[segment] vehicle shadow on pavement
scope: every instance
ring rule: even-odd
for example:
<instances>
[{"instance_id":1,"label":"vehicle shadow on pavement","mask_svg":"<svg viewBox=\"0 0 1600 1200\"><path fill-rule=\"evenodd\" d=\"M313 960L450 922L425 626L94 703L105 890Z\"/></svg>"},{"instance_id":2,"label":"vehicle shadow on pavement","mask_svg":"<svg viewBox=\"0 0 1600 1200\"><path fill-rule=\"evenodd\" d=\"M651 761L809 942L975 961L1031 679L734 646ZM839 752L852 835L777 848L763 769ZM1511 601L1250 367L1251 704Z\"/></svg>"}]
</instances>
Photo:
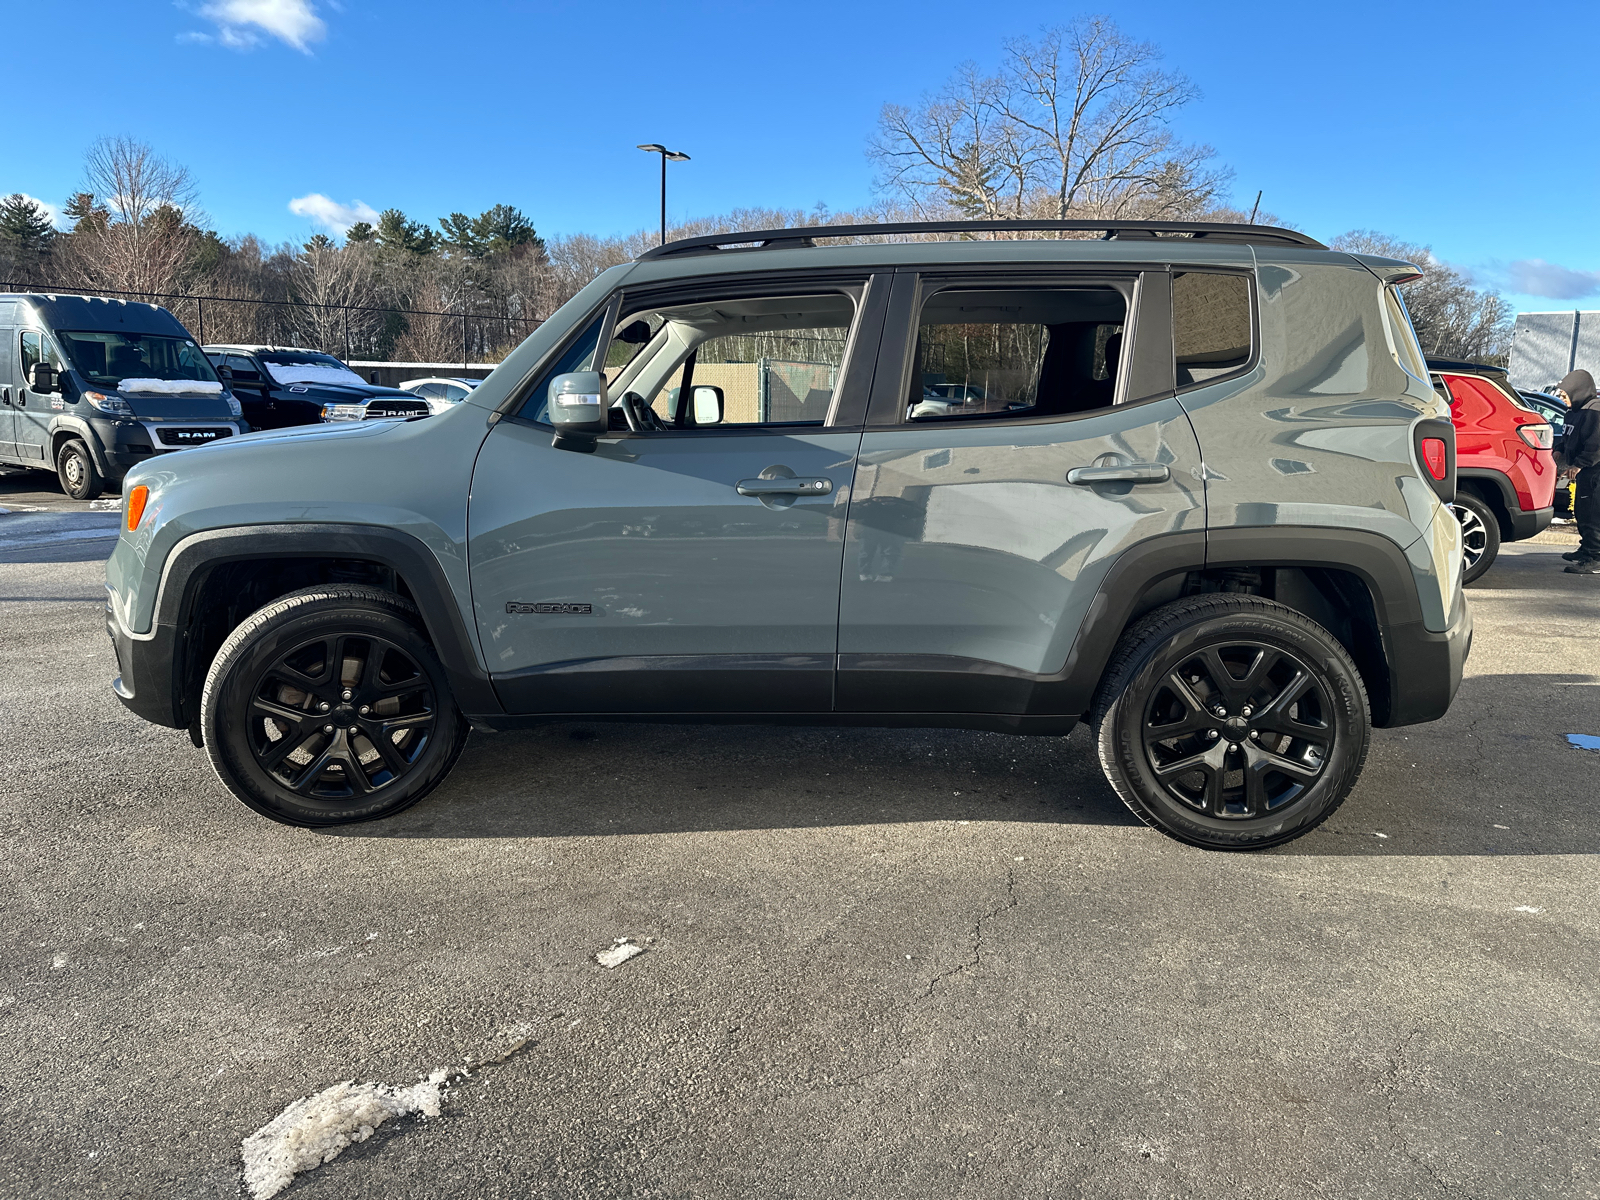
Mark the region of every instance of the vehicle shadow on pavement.
<instances>
[{"instance_id":1,"label":"vehicle shadow on pavement","mask_svg":"<svg viewBox=\"0 0 1600 1200\"><path fill-rule=\"evenodd\" d=\"M357 837L556 837L744 830L949 821L1138 825L1104 781L1085 730L1060 739L950 730L851 729L601 723L572 723L496 735L474 735L456 769L436 793L416 808L383 822L335 832Z\"/></svg>"},{"instance_id":2,"label":"vehicle shadow on pavement","mask_svg":"<svg viewBox=\"0 0 1600 1200\"><path fill-rule=\"evenodd\" d=\"M483 838L576 837L958 821L1141 827L1105 783L1085 730L1064 739L953 731L590 723L474 737L453 775L420 806L383 822L328 832L335 836L370 838ZM1304 856L1469 856L1600 854L1600 755L1568 744L1566 733L1600 732L1600 685L1589 675L1507 674L1467 677L1447 718L1429 725L1375 731L1363 779L1339 811L1317 831L1268 853Z\"/></svg>"},{"instance_id":3,"label":"vehicle shadow on pavement","mask_svg":"<svg viewBox=\"0 0 1600 1200\"><path fill-rule=\"evenodd\" d=\"M1596 854L1600 846L1600 754L1568 743L1567 733L1600 734L1600 681L1593 675L1525 673L1469 676L1464 680L1450 713L1436 723L1375 732L1363 777L1353 793L1325 827L1272 853L1288 855L1430 855L1447 856Z\"/></svg>"}]
</instances>

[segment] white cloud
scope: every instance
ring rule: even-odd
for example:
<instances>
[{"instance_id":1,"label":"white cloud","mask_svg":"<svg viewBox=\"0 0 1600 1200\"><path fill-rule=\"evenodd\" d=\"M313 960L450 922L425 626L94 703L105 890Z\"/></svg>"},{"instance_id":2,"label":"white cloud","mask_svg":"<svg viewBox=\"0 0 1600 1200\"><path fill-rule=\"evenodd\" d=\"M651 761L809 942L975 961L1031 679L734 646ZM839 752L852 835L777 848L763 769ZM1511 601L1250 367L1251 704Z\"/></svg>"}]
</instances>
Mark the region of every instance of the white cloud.
<instances>
[{"instance_id":1,"label":"white cloud","mask_svg":"<svg viewBox=\"0 0 1600 1200\"><path fill-rule=\"evenodd\" d=\"M312 193L302 197L291 199L287 205L292 214L306 218L330 232L343 236L356 222L377 223L379 212L358 199L349 205L342 204L321 193Z\"/></svg>"},{"instance_id":2,"label":"white cloud","mask_svg":"<svg viewBox=\"0 0 1600 1200\"><path fill-rule=\"evenodd\" d=\"M1562 300L1580 299L1600 292L1600 271L1589 271L1572 269L1538 259L1512 261L1506 270L1508 290L1522 294Z\"/></svg>"},{"instance_id":3,"label":"white cloud","mask_svg":"<svg viewBox=\"0 0 1600 1200\"><path fill-rule=\"evenodd\" d=\"M317 14L311 0L217 0L200 6L200 15L214 21L217 26L216 41L233 49L250 49L260 44L263 34L277 38L303 53L310 53L310 43L322 40L326 34L326 25ZM187 40L209 40L203 35L194 35Z\"/></svg>"}]
</instances>

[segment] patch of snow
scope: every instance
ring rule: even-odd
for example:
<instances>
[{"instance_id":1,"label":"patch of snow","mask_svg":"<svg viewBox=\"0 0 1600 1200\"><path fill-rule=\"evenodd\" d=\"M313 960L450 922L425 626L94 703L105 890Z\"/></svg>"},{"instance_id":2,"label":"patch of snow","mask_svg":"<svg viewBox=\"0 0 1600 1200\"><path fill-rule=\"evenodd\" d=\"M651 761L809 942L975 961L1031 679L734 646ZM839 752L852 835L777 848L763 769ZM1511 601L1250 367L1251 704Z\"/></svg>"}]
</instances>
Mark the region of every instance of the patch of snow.
<instances>
[{"instance_id":1,"label":"patch of snow","mask_svg":"<svg viewBox=\"0 0 1600 1200\"><path fill-rule=\"evenodd\" d=\"M290 364L264 363L268 372L277 383L285 385L296 383L321 383L363 387L370 386L359 375L345 367L333 367L322 364Z\"/></svg>"},{"instance_id":2,"label":"patch of snow","mask_svg":"<svg viewBox=\"0 0 1600 1200\"><path fill-rule=\"evenodd\" d=\"M1374 832L1374 836L1379 839L1388 840L1389 835L1379 832Z\"/></svg>"},{"instance_id":3,"label":"patch of snow","mask_svg":"<svg viewBox=\"0 0 1600 1200\"><path fill-rule=\"evenodd\" d=\"M1581 734L1567 734L1567 739L1571 745L1581 749L1593 751L1600 751L1600 736Z\"/></svg>"},{"instance_id":4,"label":"patch of snow","mask_svg":"<svg viewBox=\"0 0 1600 1200\"><path fill-rule=\"evenodd\" d=\"M53 956L52 963L52 970L60 970L67 966L68 958L66 954L59 953Z\"/></svg>"},{"instance_id":5,"label":"patch of snow","mask_svg":"<svg viewBox=\"0 0 1600 1200\"><path fill-rule=\"evenodd\" d=\"M614 969L633 958L646 952L645 947L634 942L628 938L617 938L611 948L600 952L595 957L595 961L604 968Z\"/></svg>"},{"instance_id":6,"label":"patch of snow","mask_svg":"<svg viewBox=\"0 0 1600 1200\"><path fill-rule=\"evenodd\" d=\"M446 1073L442 1068L410 1087L344 1081L312 1096L296 1100L278 1116L241 1142L244 1183L253 1200L269 1200L289 1185L295 1175L331 1161L350 1145L367 1139L386 1119L418 1113L426 1117L438 1117Z\"/></svg>"},{"instance_id":7,"label":"patch of snow","mask_svg":"<svg viewBox=\"0 0 1600 1200\"><path fill-rule=\"evenodd\" d=\"M1513 911L1532 914L1540 914L1545 910L1541 908L1530 906L1517 906Z\"/></svg>"},{"instance_id":8,"label":"patch of snow","mask_svg":"<svg viewBox=\"0 0 1600 1200\"><path fill-rule=\"evenodd\" d=\"M120 509L122 501L116 498L105 498L103 499L97 499L90 502L90 509L94 511L116 511Z\"/></svg>"},{"instance_id":9,"label":"patch of snow","mask_svg":"<svg viewBox=\"0 0 1600 1200\"><path fill-rule=\"evenodd\" d=\"M118 391L175 395L222 395L223 385L219 382L191 380L165 380L150 378L131 378L120 381Z\"/></svg>"}]
</instances>

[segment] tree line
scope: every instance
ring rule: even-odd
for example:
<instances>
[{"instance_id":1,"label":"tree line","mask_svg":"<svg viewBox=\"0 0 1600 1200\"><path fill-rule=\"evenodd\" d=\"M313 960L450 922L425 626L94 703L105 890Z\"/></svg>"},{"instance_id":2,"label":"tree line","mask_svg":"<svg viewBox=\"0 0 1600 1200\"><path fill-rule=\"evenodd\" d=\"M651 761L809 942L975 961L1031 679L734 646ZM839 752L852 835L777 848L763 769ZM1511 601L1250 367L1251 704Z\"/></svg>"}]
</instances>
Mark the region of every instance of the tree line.
<instances>
[{"instance_id":1,"label":"tree line","mask_svg":"<svg viewBox=\"0 0 1600 1200\"><path fill-rule=\"evenodd\" d=\"M62 230L42 206L18 193L0 199L0 282L109 292L216 297L201 309L167 301L187 324L200 319L207 341L294 343L354 358L429 362L498 360L598 273L655 245L653 230L614 238L582 233L543 237L519 208L500 203L473 217L456 211L430 225L393 208L349 228L341 241L321 233L302 244L269 245L252 233L224 236L208 226L191 173L135 139L108 137L89 147L81 189L66 200ZM1162 68L1159 48L1127 37L1108 17L1091 17L1004 44L1000 68L989 75L966 63L937 91L912 104L884 104L867 152L879 170L874 203L852 212L747 208L682 222L667 231L670 238L752 229L946 218L1249 220L1287 224L1270 213L1244 213L1224 200L1233 178L1210 147L1181 142L1170 122L1199 92L1184 75ZM1502 298L1435 259L1428 248L1369 231L1353 231L1334 241L1335 248L1384 254L1423 264L1428 276L1408 287L1408 305L1425 351L1452 357L1494 359L1508 350L1511 318Z\"/></svg>"}]
</instances>

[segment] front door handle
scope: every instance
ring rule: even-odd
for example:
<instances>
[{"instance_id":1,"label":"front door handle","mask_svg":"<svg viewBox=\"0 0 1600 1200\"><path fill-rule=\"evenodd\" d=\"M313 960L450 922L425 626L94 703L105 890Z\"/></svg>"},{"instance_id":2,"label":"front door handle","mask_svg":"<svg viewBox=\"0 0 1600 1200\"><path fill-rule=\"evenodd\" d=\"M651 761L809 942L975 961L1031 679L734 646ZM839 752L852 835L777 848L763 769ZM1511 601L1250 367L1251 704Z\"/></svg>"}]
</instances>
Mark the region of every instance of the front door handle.
<instances>
[{"instance_id":1,"label":"front door handle","mask_svg":"<svg viewBox=\"0 0 1600 1200\"><path fill-rule=\"evenodd\" d=\"M738 481L736 487L739 495L753 497L780 496L821 496L830 494L834 487L830 479L818 477L809 478L780 477L776 478L757 478Z\"/></svg>"},{"instance_id":2,"label":"front door handle","mask_svg":"<svg viewBox=\"0 0 1600 1200\"><path fill-rule=\"evenodd\" d=\"M1135 463L1137 464L1080 467L1070 470L1066 477L1069 484L1091 485L1105 483L1161 483L1170 480L1170 468L1165 464Z\"/></svg>"}]
</instances>

